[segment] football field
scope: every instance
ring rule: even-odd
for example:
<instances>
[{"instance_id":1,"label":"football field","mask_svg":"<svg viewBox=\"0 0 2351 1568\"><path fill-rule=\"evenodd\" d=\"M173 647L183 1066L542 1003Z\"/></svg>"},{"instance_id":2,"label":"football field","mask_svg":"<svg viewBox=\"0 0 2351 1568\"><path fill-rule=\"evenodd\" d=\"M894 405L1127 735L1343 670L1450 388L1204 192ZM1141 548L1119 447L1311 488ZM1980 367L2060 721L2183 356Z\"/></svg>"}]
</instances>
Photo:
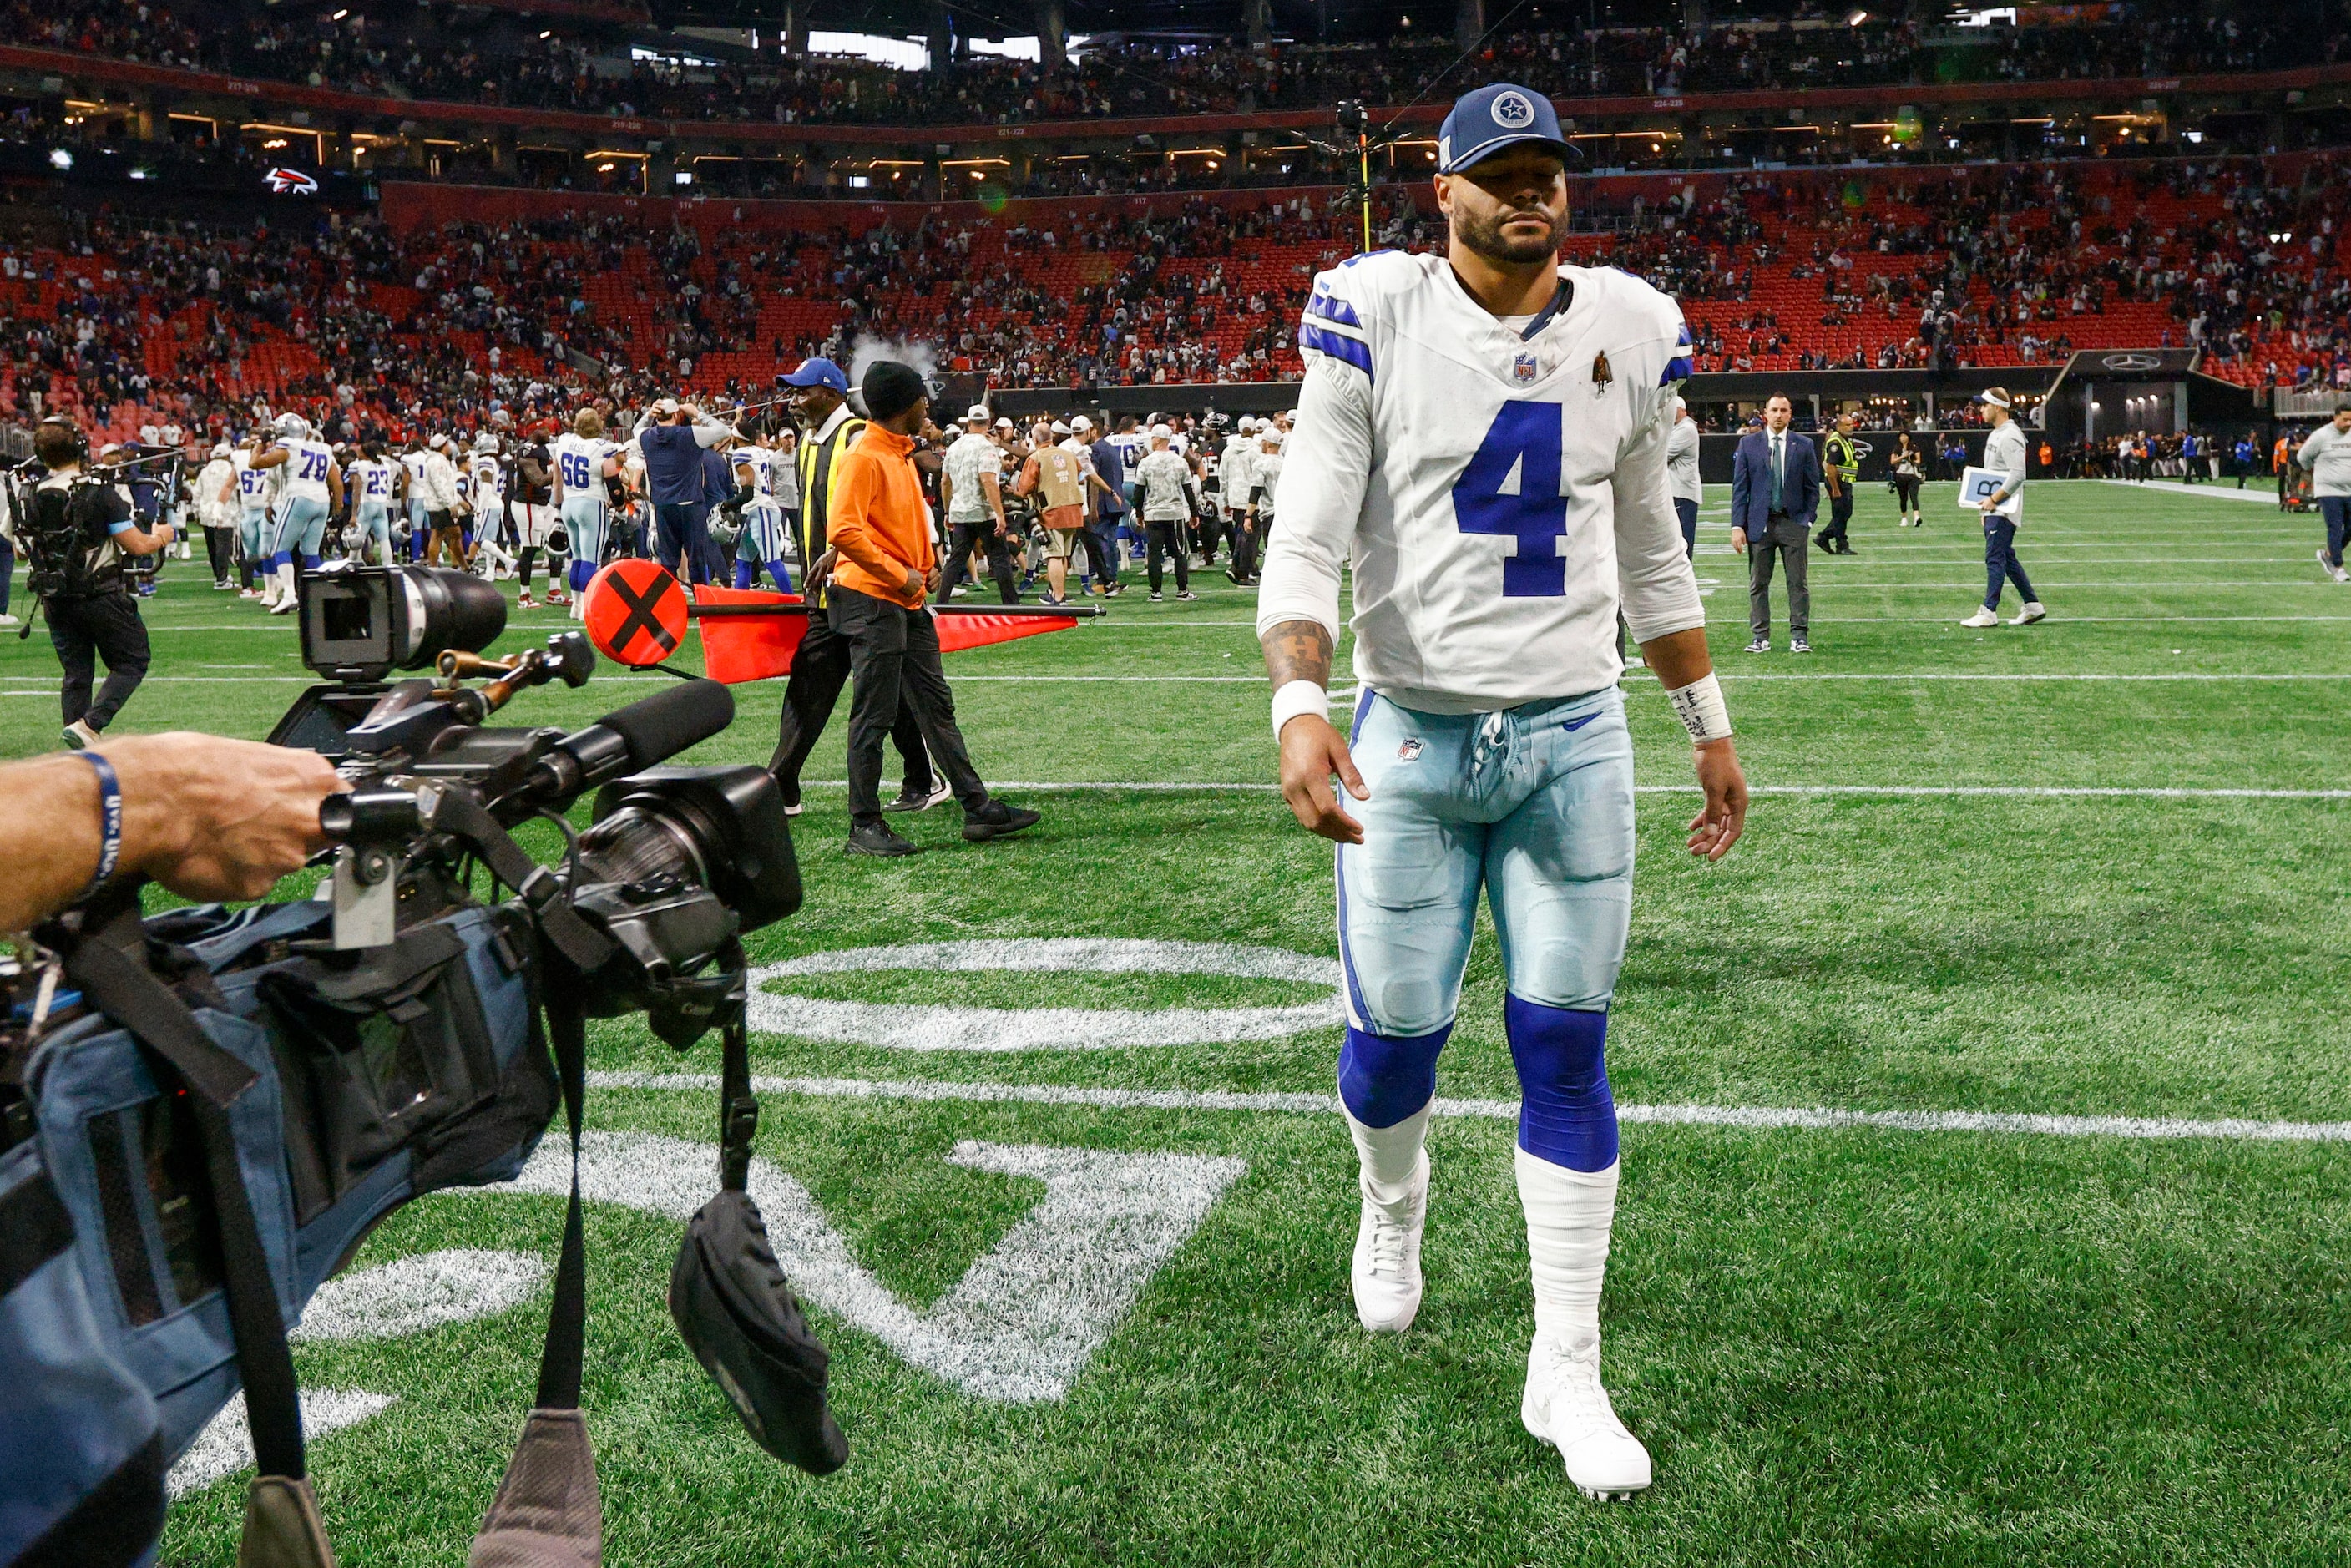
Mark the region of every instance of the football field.
<instances>
[{"instance_id":1,"label":"football field","mask_svg":"<svg viewBox=\"0 0 2351 1568\"><path fill-rule=\"evenodd\" d=\"M892 821L927 852L893 862L843 858L845 707L825 737L797 831L807 906L755 938L754 1070L766 1077L755 1193L832 1361L848 1467L813 1481L757 1450L676 1337L664 1299L683 1219L715 1186L716 1040L677 1055L632 1020L591 1029L587 1393L612 1564L2331 1564L2351 1560L2351 596L2312 560L2319 524L2235 493L2036 482L2017 546L2052 616L2033 628L1960 629L1983 588L1980 531L1947 486L1929 486L1925 529L1899 530L1882 486L1861 495L1852 558L1812 557L1814 653L1745 656L1745 563L1727 550L1727 487L1712 487L1697 562L1753 801L1744 841L1719 865L1687 858L1688 744L1646 671L1629 672L1642 858L1608 1055L1625 1127L1603 1375L1656 1461L1656 1486L1627 1507L1586 1502L1516 1416L1532 1314L1510 1155L1516 1099L1491 925L1482 925L1438 1088L1423 1310L1404 1336L1364 1335L1347 1294L1357 1198L1332 1078L1339 1032L1330 845L1298 830L1276 793L1251 591L1203 573L1197 604L1146 604L1137 571L1105 622L948 658L963 726L982 774L1045 822L1006 843L964 845L953 805ZM563 1207L553 1140L517 1188L434 1196L393 1216L314 1309L295 1354L310 1401L312 1469L344 1563L460 1563L529 1404ZM302 685L292 624L210 589L199 559L146 603L156 667L118 727L262 735ZM221 1426L181 1465L165 1563L230 1564L243 1498L235 1432ZM55 662L41 633L0 643L0 756L56 746ZM607 664L585 690L525 693L505 720L572 727L655 688ZM737 687L737 723L685 761L767 760L780 685ZM568 623L543 610L514 617L507 649Z\"/></svg>"}]
</instances>

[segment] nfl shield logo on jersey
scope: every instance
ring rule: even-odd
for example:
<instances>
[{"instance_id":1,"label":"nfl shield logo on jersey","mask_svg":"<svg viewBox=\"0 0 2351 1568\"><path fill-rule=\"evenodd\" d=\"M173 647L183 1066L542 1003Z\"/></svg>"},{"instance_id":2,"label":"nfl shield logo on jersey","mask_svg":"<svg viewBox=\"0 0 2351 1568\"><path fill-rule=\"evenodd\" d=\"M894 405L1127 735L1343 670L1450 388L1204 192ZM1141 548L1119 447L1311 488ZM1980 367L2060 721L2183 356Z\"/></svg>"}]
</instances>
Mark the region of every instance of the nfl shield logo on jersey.
<instances>
[{"instance_id":1,"label":"nfl shield logo on jersey","mask_svg":"<svg viewBox=\"0 0 2351 1568\"><path fill-rule=\"evenodd\" d=\"M1410 762L1415 760L1423 753L1424 742L1417 737L1408 737L1400 744L1397 754L1401 761Z\"/></svg>"},{"instance_id":2,"label":"nfl shield logo on jersey","mask_svg":"<svg viewBox=\"0 0 2351 1568\"><path fill-rule=\"evenodd\" d=\"M1515 381L1522 384L1531 384L1539 378L1539 365L1537 354L1531 352L1518 354L1514 359L1512 370Z\"/></svg>"}]
</instances>

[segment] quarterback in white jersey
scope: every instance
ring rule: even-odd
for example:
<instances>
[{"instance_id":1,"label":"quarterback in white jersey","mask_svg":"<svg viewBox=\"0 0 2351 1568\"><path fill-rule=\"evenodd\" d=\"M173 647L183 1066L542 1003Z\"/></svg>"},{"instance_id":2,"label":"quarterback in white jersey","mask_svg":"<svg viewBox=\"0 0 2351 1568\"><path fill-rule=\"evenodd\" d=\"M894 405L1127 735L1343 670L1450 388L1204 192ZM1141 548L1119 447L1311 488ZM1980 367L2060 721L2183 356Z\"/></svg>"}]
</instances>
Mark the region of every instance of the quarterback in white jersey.
<instances>
[{"instance_id":1,"label":"quarterback in white jersey","mask_svg":"<svg viewBox=\"0 0 2351 1568\"><path fill-rule=\"evenodd\" d=\"M1337 841L1337 906L1347 1021L1337 1079L1359 1161L1359 1226L1351 1275L1359 1320L1374 1332L1407 1328L1421 1304L1420 1250L1430 1168L1423 1146L1438 1054L1454 1021L1481 887L1489 900L1506 970L1505 1027L1523 1093L1515 1164L1531 1261L1535 1323L1520 1415L1588 1496L1623 1498L1651 1484L1649 1454L1617 1417L1600 1379L1599 1303L1617 1186L1617 1129L1604 1064L1606 1019L1628 932L1634 842L1633 774L1615 642L1619 606L1693 738L1706 803L1688 838L1693 853L1718 859L1740 834L1747 796L1707 650L1701 602L1671 506L1663 455L1675 384L1688 372L1679 312L1667 297L1620 272L1559 266L1570 150L1541 94L1499 83L1458 99L1440 132L1437 198L1452 228L1447 254L1364 256L1318 277L1299 331L1308 365L1262 582L1258 622L1272 677L1282 789L1302 826ZM1342 570L1353 566L1354 667L1362 686L1351 744L1328 721ZM1356 804L1358 821L1331 788L1335 774Z\"/></svg>"}]
</instances>

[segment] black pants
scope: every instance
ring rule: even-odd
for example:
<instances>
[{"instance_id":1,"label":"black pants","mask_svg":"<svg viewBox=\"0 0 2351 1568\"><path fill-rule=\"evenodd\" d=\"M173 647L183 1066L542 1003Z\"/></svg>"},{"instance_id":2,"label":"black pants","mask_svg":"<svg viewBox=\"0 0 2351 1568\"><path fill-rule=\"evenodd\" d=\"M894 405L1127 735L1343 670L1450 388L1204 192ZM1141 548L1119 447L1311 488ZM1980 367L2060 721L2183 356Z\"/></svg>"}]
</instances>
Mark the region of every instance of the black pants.
<instances>
[{"instance_id":1,"label":"black pants","mask_svg":"<svg viewBox=\"0 0 2351 1568\"><path fill-rule=\"evenodd\" d=\"M1211 505L1196 516L1193 531L1199 547L1204 567L1214 563L1218 542L1225 531L1222 519L1217 507Z\"/></svg>"},{"instance_id":2,"label":"black pants","mask_svg":"<svg viewBox=\"0 0 2351 1568\"><path fill-rule=\"evenodd\" d=\"M1146 561L1151 593L1159 594L1163 582L1163 555L1172 555L1178 592L1188 591L1188 567L1186 552L1180 534L1181 519L1162 521L1146 521Z\"/></svg>"},{"instance_id":3,"label":"black pants","mask_svg":"<svg viewBox=\"0 0 2351 1568\"><path fill-rule=\"evenodd\" d=\"M1079 538L1084 542L1089 558L1091 574L1098 590L1118 583L1118 558L1114 536L1116 520L1113 518L1088 526L1081 530Z\"/></svg>"},{"instance_id":4,"label":"black pants","mask_svg":"<svg viewBox=\"0 0 2351 1568\"><path fill-rule=\"evenodd\" d=\"M83 720L94 730L104 730L140 685L152 662L149 637L133 599L129 593L117 591L83 598L48 600L44 606L51 638L62 667L61 706L64 724ZM103 660L109 673L94 701L91 695L96 658Z\"/></svg>"},{"instance_id":5,"label":"black pants","mask_svg":"<svg viewBox=\"0 0 2351 1568\"><path fill-rule=\"evenodd\" d=\"M1853 488L1848 482L1835 494L1829 497L1831 515L1829 525L1821 530L1815 541L1825 549L1841 549L1847 544L1847 529L1854 509Z\"/></svg>"},{"instance_id":6,"label":"black pants","mask_svg":"<svg viewBox=\"0 0 2351 1568\"><path fill-rule=\"evenodd\" d=\"M1244 582L1255 578L1262 522L1239 519L1233 523L1230 537L1230 575Z\"/></svg>"},{"instance_id":7,"label":"black pants","mask_svg":"<svg viewBox=\"0 0 2351 1568\"><path fill-rule=\"evenodd\" d=\"M849 795L853 820L879 821L883 744L905 707L911 706L925 740L966 810L977 810L987 802L987 791L973 766L956 723L952 696L942 669L935 621L926 612L909 609L837 586L829 591L829 614L833 632L848 643L853 684L849 741Z\"/></svg>"},{"instance_id":8,"label":"black pants","mask_svg":"<svg viewBox=\"0 0 2351 1568\"><path fill-rule=\"evenodd\" d=\"M205 527L204 533L208 558L217 583L228 583L235 570L235 531L233 528ZM5 610L5 595L0 595L0 610Z\"/></svg>"},{"instance_id":9,"label":"black pants","mask_svg":"<svg viewBox=\"0 0 2351 1568\"><path fill-rule=\"evenodd\" d=\"M967 579L968 560L975 547L983 549L1002 603L1008 605L1019 602L1017 582L1007 540L998 531L993 517L976 523L955 524L937 601L946 604L955 588Z\"/></svg>"},{"instance_id":10,"label":"black pants","mask_svg":"<svg viewBox=\"0 0 2351 1568\"><path fill-rule=\"evenodd\" d=\"M825 612L811 613L808 630L793 657L778 725L778 744L768 767L789 798L797 800L801 770L828 723L852 668L850 642L834 630ZM935 780L925 750L923 735L910 706L902 703L891 733L905 765L904 782L908 793L929 794Z\"/></svg>"}]
</instances>

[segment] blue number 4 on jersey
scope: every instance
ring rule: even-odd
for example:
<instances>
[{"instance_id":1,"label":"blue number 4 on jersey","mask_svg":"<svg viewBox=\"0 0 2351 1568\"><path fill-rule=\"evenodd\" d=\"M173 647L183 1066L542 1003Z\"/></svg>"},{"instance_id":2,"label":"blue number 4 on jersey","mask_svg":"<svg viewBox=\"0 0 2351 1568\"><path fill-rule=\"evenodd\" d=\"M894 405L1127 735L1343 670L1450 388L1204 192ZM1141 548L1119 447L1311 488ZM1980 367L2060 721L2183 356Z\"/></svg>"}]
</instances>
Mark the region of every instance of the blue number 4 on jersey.
<instances>
[{"instance_id":1,"label":"blue number 4 on jersey","mask_svg":"<svg viewBox=\"0 0 2351 1568\"><path fill-rule=\"evenodd\" d=\"M1506 597L1560 597L1565 593L1565 563L1556 546L1566 531L1567 501L1561 489L1562 457L1562 407L1555 402L1505 402L1450 493L1458 526L1463 533L1511 536L1518 541L1515 555L1503 560L1502 593Z\"/></svg>"}]
</instances>

